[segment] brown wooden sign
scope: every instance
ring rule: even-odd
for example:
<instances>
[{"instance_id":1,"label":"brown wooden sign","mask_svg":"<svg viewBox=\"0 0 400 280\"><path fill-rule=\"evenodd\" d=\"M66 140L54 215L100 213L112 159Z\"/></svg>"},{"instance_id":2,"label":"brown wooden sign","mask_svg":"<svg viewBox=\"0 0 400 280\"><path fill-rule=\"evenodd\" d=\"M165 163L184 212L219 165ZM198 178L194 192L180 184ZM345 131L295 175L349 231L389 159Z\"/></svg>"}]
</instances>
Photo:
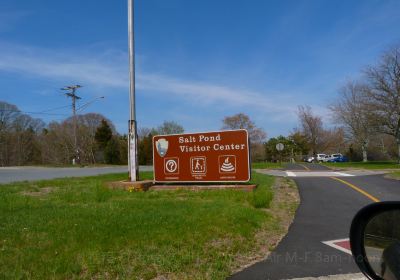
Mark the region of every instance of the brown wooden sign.
<instances>
[{"instance_id":1,"label":"brown wooden sign","mask_svg":"<svg viewBox=\"0 0 400 280\"><path fill-rule=\"evenodd\" d=\"M229 131L224 131L200 133L172 135L161 135L153 137L153 152L154 180L157 182L246 182L250 180L249 148L248 135L247 130L233 130Z\"/></svg>"}]
</instances>

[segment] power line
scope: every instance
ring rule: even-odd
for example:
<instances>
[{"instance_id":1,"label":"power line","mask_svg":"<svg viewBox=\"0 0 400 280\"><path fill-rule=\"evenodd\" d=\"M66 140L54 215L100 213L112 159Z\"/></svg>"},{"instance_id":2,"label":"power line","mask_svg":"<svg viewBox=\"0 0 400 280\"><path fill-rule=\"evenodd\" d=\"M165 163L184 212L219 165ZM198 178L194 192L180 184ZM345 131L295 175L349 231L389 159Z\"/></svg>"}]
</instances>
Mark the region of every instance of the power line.
<instances>
[{"instance_id":1,"label":"power line","mask_svg":"<svg viewBox=\"0 0 400 280\"><path fill-rule=\"evenodd\" d=\"M77 112L81 111L85 109L93 103L99 99L103 99L106 97L102 96L99 96L86 103L77 108L76 112L77 110Z\"/></svg>"},{"instance_id":2,"label":"power line","mask_svg":"<svg viewBox=\"0 0 400 280\"><path fill-rule=\"evenodd\" d=\"M69 105L65 105L65 106L58 107L50 109L44 110L39 113L42 113L52 111L61 109L69 107Z\"/></svg>"}]
</instances>

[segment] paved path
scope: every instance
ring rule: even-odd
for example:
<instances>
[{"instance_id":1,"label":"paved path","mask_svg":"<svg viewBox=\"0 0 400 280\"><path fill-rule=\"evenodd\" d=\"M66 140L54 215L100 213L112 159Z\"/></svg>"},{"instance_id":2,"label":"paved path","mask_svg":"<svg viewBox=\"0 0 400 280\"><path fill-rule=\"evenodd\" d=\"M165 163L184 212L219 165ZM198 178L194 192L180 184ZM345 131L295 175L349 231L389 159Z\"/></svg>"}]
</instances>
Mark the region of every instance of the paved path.
<instances>
[{"instance_id":1,"label":"paved path","mask_svg":"<svg viewBox=\"0 0 400 280\"><path fill-rule=\"evenodd\" d=\"M0 184L5 183L28 180L30 181L48 179L67 177L91 176L96 175L112 173L117 173L128 172L128 166L114 166L112 167L89 167L77 168L71 167L66 168L46 167L0 167ZM147 171L152 170L152 166L141 166L140 169L142 171Z\"/></svg>"},{"instance_id":2,"label":"paved path","mask_svg":"<svg viewBox=\"0 0 400 280\"><path fill-rule=\"evenodd\" d=\"M373 199L380 200L400 200L400 181L386 179L381 175L372 174L368 176L364 175L346 176L341 177L328 175L330 176L300 176L292 177L298 186L301 202L295 216L295 220L289 229L288 233L273 252L265 260L255 264L240 272L230 277L230 279L287 279L311 277L318 277L332 275L352 274L360 272L353 259L346 249L340 250L325 244L332 244L331 240L347 240L352 219L358 210L364 206L373 202ZM296 165L289 165L286 170L280 170L284 173L288 171L297 174L303 172L314 172L324 174L321 172L334 172L323 168L307 165L309 170ZM348 246L348 241L340 241L342 242Z\"/></svg>"},{"instance_id":3,"label":"paved path","mask_svg":"<svg viewBox=\"0 0 400 280\"><path fill-rule=\"evenodd\" d=\"M270 175L274 176L289 177L347 177L360 176L375 175L384 174L387 172L383 170L362 170L336 171L328 168L328 167L317 164L311 164L305 163L303 164L287 164L284 169L277 169L259 170L259 172Z\"/></svg>"}]
</instances>

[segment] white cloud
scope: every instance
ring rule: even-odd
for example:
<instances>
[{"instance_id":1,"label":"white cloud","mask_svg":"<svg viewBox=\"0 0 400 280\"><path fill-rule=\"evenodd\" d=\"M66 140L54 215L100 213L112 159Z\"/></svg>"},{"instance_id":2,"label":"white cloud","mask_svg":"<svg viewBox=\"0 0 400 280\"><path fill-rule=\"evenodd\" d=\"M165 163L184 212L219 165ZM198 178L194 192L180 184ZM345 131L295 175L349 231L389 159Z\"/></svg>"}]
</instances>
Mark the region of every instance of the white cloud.
<instances>
[{"instance_id":1,"label":"white cloud","mask_svg":"<svg viewBox=\"0 0 400 280\"><path fill-rule=\"evenodd\" d=\"M93 54L74 52L58 52L3 44L0 48L1 55L0 60L0 71L14 72L19 74L63 81L67 80L88 85L107 88L111 87L128 89L128 69L127 60L120 56L110 57L114 52L107 52L102 55L94 56ZM295 118L296 104L291 104L278 94L265 93L196 81L189 81L168 76L145 73L138 73L137 78L137 89L153 94L167 93L199 105L222 104L226 106L255 109L270 115L277 121L283 121Z\"/></svg>"},{"instance_id":2,"label":"white cloud","mask_svg":"<svg viewBox=\"0 0 400 280\"><path fill-rule=\"evenodd\" d=\"M125 67L121 67L117 64L103 62L100 58L95 58L91 57L87 58L81 55L72 54L66 55L34 48L25 48L17 46L9 46L0 48L1 55L0 60L0 70L14 72L26 75L57 79L65 79L78 81L90 84L96 84L105 87L126 87L127 83L127 74L123 71Z\"/></svg>"}]
</instances>

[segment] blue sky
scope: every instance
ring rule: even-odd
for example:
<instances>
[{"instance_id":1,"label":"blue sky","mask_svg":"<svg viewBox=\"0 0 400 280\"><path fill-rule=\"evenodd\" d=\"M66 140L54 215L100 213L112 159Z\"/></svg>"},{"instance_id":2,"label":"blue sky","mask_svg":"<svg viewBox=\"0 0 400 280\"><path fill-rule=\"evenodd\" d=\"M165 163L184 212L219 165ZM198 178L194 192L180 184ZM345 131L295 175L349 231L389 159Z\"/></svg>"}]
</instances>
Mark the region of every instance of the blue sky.
<instances>
[{"instance_id":1,"label":"blue sky","mask_svg":"<svg viewBox=\"0 0 400 280\"><path fill-rule=\"evenodd\" d=\"M139 127L154 127L166 120L173 120L183 125L189 132L215 130L221 128L223 117L241 112L248 114L270 137L288 133L297 125L296 110L298 105L308 104L329 123L329 118L326 106L335 99L338 90L347 80L359 78L362 67L375 63L383 51L400 42L400 1L394 0L331 1L323 0L272 1L262 0L135 0L135 14L137 89L137 118ZM15 104L23 111L38 112L66 105L68 101L59 89L64 85L79 84L85 85L79 92L82 104L102 95L106 98L93 103L84 112L100 112L113 121L120 133L127 132L129 93L127 43L127 1L84 0L55 1L1 0L0 8L0 100ZM34 115L47 121L64 119L70 112L70 107L50 112L58 115Z\"/></svg>"}]
</instances>

